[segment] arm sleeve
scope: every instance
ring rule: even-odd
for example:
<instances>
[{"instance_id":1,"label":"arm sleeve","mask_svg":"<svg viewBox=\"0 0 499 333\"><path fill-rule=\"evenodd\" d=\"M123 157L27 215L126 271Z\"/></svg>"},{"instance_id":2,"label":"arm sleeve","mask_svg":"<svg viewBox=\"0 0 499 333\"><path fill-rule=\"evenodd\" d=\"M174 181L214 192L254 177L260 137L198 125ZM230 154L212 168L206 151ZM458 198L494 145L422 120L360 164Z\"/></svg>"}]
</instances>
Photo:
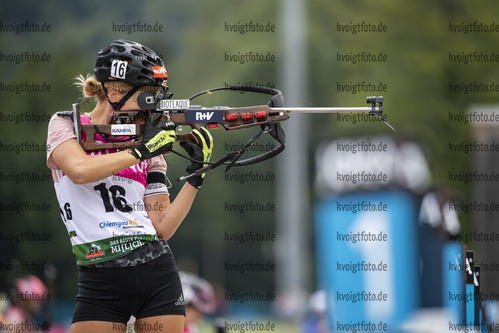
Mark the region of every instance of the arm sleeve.
<instances>
[{"instance_id":1,"label":"arm sleeve","mask_svg":"<svg viewBox=\"0 0 499 333\"><path fill-rule=\"evenodd\" d=\"M65 116L58 116L57 113L51 116L48 127L47 140L47 166L51 169L55 170L59 170L59 168L52 159L51 154L59 145L66 141L71 139L76 138L74 131L73 123L71 119Z\"/></svg>"},{"instance_id":2,"label":"arm sleeve","mask_svg":"<svg viewBox=\"0 0 499 333\"><path fill-rule=\"evenodd\" d=\"M167 180L166 171L167 167L166 162L163 155L159 155L150 159L150 163L148 171L146 190L145 191L144 197L160 194L169 194L167 185Z\"/></svg>"},{"instance_id":3,"label":"arm sleeve","mask_svg":"<svg viewBox=\"0 0 499 333\"><path fill-rule=\"evenodd\" d=\"M164 171L166 172L167 167L166 162L162 154L154 157L149 160L150 162L148 170L148 172L160 171Z\"/></svg>"}]
</instances>

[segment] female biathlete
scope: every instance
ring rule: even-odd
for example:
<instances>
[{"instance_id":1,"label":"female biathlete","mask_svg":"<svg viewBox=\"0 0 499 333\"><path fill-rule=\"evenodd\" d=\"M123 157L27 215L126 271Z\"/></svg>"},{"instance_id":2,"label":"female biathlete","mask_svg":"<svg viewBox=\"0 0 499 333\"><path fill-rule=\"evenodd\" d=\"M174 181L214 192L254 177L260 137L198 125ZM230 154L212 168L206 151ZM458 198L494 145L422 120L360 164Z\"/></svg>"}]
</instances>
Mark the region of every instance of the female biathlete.
<instances>
[{"instance_id":1,"label":"female biathlete","mask_svg":"<svg viewBox=\"0 0 499 333\"><path fill-rule=\"evenodd\" d=\"M146 111L140 110L136 99L143 91L159 92L161 86L166 84L167 75L163 62L152 50L136 42L117 40L99 52L94 69L95 77L79 78L78 82L87 97L93 96L98 102L90 113L81 115L80 119L83 124L109 124L114 110L137 110L137 121L144 123L144 139L140 145L126 150L104 150L85 152L75 138L73 119L61 113L54 114L49 122L47 144L47 164L52 171L55 189L64 223L68 232L79 270L76 303L71 326L71 332L124 332L131 316L136 317L135 332L158 331L183 333L185 310L181 284L173 255L167 243L188 213L198 190L202 184L204 175L189 178L174 200L170 202L166 182L166 163L162 155L170 151L175 140L175 131L163 125L153 126ZM190 173L204 166L200 161L209 162L213 141L208 131L203 128L192 132L200 144L180 143L194 161L187 169ZM105 138L98 137L103 143Z\"/></svg>"}]
</instances>

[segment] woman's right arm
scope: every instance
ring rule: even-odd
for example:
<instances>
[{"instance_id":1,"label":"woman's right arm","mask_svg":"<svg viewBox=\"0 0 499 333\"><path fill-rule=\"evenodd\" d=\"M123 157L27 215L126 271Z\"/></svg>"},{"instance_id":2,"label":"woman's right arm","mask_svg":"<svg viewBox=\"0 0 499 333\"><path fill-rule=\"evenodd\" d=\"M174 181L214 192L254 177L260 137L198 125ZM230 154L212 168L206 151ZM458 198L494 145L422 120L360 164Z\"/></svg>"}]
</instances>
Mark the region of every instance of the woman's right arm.
<instances>
[{"instance_id":1,"label":"woman's right arm","mask_svg":"<svg viewBox=\"0 0 499 333\"><path fill-rule=\"evenodd\" d=\"M150 122L145 124L143 141L139 146L113 153L100 155L88 155L77 141L73 131L73 122L67 118L54 115L49 123L47 143L47 163L50 168L62 170L70 179L74 184L83 184L98 181L113 175L148 158L165 153L170 150L172 145L175 140L175 131L166 128L164 124L156 126L152 126ZM132 155L132 148L135 152Z\"/></svg>"},{"instance_id":2,"label":"woman's right arm","mask_svg":"<svg viewBox=\"0 0 499 333\"><path fill-rule=\"evenodd\" d=\"M70 178L73 183L78 184L83 184L101 180L140 162L128 150L102 155L87 155L78 142L74 139L70 139L60 144L52 151L51 156L56 165Z\"/></svg>"}]
</instances>

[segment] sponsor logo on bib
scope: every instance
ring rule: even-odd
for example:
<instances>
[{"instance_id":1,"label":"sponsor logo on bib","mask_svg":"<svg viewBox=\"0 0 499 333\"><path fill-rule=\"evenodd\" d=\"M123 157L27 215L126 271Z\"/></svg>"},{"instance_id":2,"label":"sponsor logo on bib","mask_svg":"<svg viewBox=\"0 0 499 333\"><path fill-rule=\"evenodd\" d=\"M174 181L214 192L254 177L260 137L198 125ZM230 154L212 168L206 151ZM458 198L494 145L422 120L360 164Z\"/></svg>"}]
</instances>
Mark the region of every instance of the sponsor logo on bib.
<instances>
[{"instance_id":1,"label":"sponsor logo on bib","mask_svg":"<svg viewBox=\"0 0 499 333\"><path fill-rule=\"evenodd\" d=\"M86 259L88 259L98 257L105 255L105 253L100 246L97 245L93 243L92 244L87 251L86 255Z\"/></svg>"}]
</instances>

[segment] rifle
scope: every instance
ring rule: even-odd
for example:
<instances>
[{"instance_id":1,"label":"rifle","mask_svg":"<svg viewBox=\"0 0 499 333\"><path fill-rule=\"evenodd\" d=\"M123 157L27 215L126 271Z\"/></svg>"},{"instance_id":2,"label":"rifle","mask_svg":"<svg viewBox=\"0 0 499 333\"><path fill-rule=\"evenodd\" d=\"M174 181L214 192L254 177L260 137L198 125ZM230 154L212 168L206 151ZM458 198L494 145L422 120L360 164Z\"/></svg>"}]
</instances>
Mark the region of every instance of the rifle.
<instances>
[{"instance_id":1,"label":"rifle","mask_svg":"<svg viewBox=\"0 0 499 333\"><path fill-rule=\"evenodd\" d=\"M383 96L373 96L367 97L366 102L372 106L360 107L283 107L283 99L281 91L273 88L257 86L234 85L201 91L187 99L170 99L173 94L167 92L167 87L157 96L152 92L143 92L138 97L138 104L141 109L151 112L153 125L170 122L180 131L183 126L189 126L193 129L198 129L203 126L212 129L221 126L227 131L237 130L252 127L260 126L261 130L237 151L233 152L216 162L211 162L205 167L190 175L181 177L181 180L204 173L222 164L226 165L226 171L235 166L242 166L260 162L276 156L285 149L285 135L279 123L289 119L289 113L367 113L371 116L377 117L391 128L395 130L383 117ZM134 119L140 111L115 111L112 117L112 125L95 125L81 124L78 104L73 104L73 117L77 139L85 151L92 151L106 149L125 149L141 144L143 137L144 125L134 124ZM233 108L225 106L204 107L190 104L193 99L199 96L222 90L249 92L271 95L270 101L265 105L238 107ZM268 133L279 145L265 153L239 161L242 154L264 133ZM196 142L195 135L189 134L176 134L176 141ZM181 157L191 160L190 158L177 152L171 151Z\"/></svg>"}]
</instances>

